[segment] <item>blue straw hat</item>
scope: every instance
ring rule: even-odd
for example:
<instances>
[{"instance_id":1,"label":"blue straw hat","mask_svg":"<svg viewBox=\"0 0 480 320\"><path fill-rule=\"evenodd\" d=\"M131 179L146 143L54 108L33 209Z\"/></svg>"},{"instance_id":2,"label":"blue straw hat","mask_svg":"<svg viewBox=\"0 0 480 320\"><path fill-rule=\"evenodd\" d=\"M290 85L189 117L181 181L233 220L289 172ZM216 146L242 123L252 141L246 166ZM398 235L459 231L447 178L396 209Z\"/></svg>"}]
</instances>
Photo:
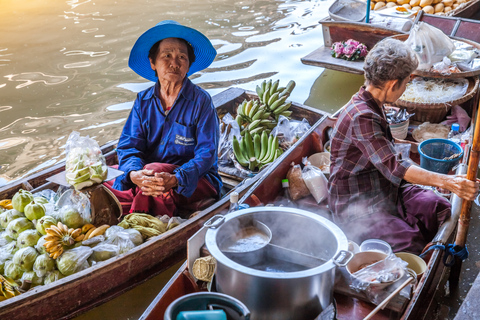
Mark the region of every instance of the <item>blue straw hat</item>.
<instances>
[{"instance_id":1,"label":"blue straw hat","mask_svg":"<svg viewBox=\"0 0 480 320\"><path fill-rule=\"evenodd\" d=\"M154 71L151 68L150 62L148 57L149 51L154 44L159 41L168 38L180 38L186 40L193 48L195 56L195 60L190 67L188 72L187 77L198 71L205 69L212 63L216 55L216 51L208 38L198 31L192 28L184 26L175 21L169 20L165 20L148 30L139 37L131 50L129 60L129 67L139 75L151 81L156 82L157 78Z\"/></svg>"}]
</instances>

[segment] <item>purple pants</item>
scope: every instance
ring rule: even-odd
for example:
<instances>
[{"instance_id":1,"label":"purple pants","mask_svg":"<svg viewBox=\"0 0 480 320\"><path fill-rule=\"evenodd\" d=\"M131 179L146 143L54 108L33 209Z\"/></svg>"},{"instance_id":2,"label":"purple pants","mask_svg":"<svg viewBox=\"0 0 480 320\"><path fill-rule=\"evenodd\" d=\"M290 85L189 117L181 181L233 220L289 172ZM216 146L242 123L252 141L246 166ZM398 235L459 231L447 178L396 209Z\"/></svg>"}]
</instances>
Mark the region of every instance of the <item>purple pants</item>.
<instances>
[{"instance_id":1,"label":"purple pants","mask_svg":"<svg viewBox=\"0 0 480 320\"><path fill-rule=\"evenodd\" d=\"M401 195L397 205L397 216L387 212L377 212L365 218L361 218L341 225L342 230L344 231L348 239L355 241L359 244L367 239L381 239L387 242L391 245L394 252L408 252L416 254L420 254L424 248L434 237L437 232L439 227L451 214L451 205L449 201L430 190L426 190L416 186L410 186L400 189Z\"/></svg>"}]
</instances>

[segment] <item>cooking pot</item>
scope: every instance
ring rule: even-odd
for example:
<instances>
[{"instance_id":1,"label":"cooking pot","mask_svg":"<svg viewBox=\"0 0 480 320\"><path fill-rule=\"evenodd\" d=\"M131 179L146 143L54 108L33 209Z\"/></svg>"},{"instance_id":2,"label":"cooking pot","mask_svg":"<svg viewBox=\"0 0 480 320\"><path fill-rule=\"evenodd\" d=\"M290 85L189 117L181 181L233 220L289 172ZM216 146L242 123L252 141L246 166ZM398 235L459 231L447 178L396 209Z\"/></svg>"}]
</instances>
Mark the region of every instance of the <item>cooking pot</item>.
<instances>
[{"instance_id":1,"label":"cooking pot","mask_svg":"<svg viewBox=\"0 0 480 320\"><path fill-rule=\"evenodd\" d=\"M316 214L301 209L282 207L256 207L230 213L222 217L215 216L205 224L208 228L205 239L208 250L217 261L216 276L216 287L218 291L236 298L243 302L251 312L251 320L267 319L285 320L290 319L300 320L315 318L333 302L333 289L336 266L345 266L353 255L348 251L348 241L343 232L332 222ZM272 236L270 242L259 250L244 253L243 258L233 257L222 251L219 246L225 229L231 230L232 225L238 225L239 220L250 219L263 223L271 230Z\"/></svg>"}]
</instances>

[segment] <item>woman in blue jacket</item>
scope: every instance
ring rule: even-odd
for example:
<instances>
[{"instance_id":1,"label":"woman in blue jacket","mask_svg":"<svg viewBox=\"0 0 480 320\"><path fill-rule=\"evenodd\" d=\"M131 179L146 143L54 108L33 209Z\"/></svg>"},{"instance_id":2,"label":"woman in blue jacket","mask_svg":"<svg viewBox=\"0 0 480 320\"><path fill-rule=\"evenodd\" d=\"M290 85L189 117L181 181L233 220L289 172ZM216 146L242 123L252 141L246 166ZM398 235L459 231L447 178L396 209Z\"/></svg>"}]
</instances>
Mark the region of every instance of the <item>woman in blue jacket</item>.
<instances>
[{"instance_id":1,"label":"woman in blue jacket","mask_svg":"<svg viewBox=\"0 0 480 320\"><path fill-rule=\"evenodd\" d=\"M207 92L190 81L187 77L209 66L217 54L208 38L196 30L181 25L174 21L165 20L161 22L140 36L131 51L129 61L129 67L142 77L155 82L155 85L139 93L121 134L117 149L119 161L119 169L125 173L116 179L112 190L124 206L124 214L131 212L146 212L154 215L175 214L179 208L184 207L193 210L199 209L198 203L204 204L219 197L222 184L218 174L217 153L219 134L219 120L211 98Z\"/></svg>"}]
</instances>

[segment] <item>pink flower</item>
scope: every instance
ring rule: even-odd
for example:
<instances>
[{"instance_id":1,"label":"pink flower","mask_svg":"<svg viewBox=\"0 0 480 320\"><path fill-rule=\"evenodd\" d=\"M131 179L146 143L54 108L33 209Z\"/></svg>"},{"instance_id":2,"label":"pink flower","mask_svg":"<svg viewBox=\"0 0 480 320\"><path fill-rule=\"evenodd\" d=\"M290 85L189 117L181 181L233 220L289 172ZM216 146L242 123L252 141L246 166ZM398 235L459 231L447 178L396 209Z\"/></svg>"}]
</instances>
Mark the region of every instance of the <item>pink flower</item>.
<instances>
[{"instance_id":1,"label":"pink flower","mask_svg":"<svg viewBox=\"0 0 480 320\"><path fill-rule=\"evenodd\" d=\"M358 41L351 39L347 40L345 43L348 47L348 45L352 45L356 47L356 46L360 45L360 41L359 43Z\"/></svg>"},{"instance_id":2,"label":"pink flower","mask_svg":"<svg viewBox=\"0 0 480 320\"><path fill-rule=\"evenodd\" d=\"M360 48L360 57L366 57L366 56L368 52L367 47L364 45L363 44Z\"/></svg>"},{"instance_id":3,"label":"pink flower","mask_svg":"<svg viewBox=\"0 0 480 320\"><path fill-rule=\"evenodd\" d=\"M332 49L335 52L336 56L339 56L343 54L343 46L341 42L337 42L333 44Z\"/></svg>"},{"instance_id":4,"label":"pink flower","mask_svg":"<svg viewBox=\"0 0 480 320\"><path fill-rule=\"evenodd\" d=\"M356 47L352 45L349 45L345 47L343 51L346 56L350 58L357 50L357 48Z\"/></svg>"}]
</instances>

